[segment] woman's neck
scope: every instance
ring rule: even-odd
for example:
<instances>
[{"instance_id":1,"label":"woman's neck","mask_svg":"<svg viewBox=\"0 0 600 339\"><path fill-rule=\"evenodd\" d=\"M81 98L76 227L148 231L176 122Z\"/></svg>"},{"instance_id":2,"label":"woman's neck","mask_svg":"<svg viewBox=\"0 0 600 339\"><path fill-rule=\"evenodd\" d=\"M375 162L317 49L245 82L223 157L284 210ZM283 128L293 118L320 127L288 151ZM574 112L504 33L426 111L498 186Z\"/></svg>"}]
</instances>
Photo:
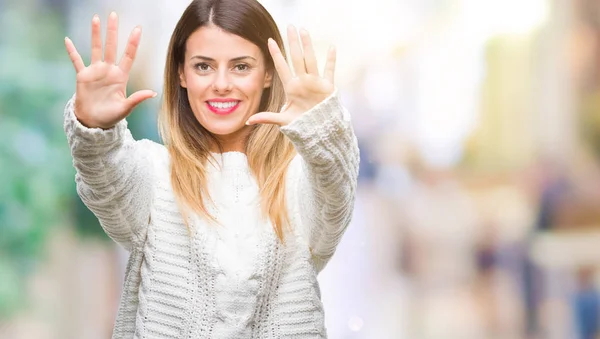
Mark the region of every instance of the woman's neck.
<instances>
[{"instance_id":1,"label":"woman's neck","mask_svg":"<svg viewBox=\"0 0 600 339\"><path fill-rule=\"evenodd\" d=\"M215 145L212 149L213 152L238 152L245 153L246 147L246 143L250 133L252 126L246 126L233 133L226 135L214 135L218 141L219 145Z\"/></svg>"}]
</instances>

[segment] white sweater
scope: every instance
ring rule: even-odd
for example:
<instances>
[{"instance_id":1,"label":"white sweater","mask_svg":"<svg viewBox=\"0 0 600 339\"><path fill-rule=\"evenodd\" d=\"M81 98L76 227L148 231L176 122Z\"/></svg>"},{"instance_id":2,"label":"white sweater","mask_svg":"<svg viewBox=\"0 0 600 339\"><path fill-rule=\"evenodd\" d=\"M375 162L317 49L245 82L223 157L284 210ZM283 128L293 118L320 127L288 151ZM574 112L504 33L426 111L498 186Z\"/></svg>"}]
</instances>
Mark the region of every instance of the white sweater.
<instances>
[{"instance_id":1,"label":"white sweater","mask_svg":"<svg viewBox=\"0 0 600 339\"><path fill-rule=\"evenodd\" d=\"M170 181L169 154L164 146L147 140L134 141L125 120L108 130L86 128L74 117L72 97L65 109L65 129L76 170L77 191L83 201L98 218L106 233L115 241L130 251L123 291L112 338L327 338L317 276L334 252L351 218L357 181L359 156L357 144L347 112L335 94L279 130L292 141L298 153L290 165L286 180L288 208L293 231L286 234L286 245L280 243L268 221L260 217L258 186L250 172L245 154L236 152L216 154L221 166L209 167L209 192L215 203L206 205L222 226L215 226L196 216L191 220L191 235L184 224L176 204Z\"/></svg>"}]
</instances>

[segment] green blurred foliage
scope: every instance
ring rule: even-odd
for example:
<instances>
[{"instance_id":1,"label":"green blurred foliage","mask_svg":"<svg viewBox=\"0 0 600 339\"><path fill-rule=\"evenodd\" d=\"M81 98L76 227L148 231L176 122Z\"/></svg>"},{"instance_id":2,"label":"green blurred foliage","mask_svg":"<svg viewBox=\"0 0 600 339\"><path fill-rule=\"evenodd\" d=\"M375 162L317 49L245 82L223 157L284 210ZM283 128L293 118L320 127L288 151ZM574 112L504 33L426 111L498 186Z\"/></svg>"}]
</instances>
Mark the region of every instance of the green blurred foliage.
<instances>
[{"instance_id":1,"label":"green blurred foliage","mask_svg":"<svg viewBox=\"0 0 600 339\"><path fill-rule=\"evenodd\" d=\"M38 2L35 7L22 1L0 4L0 31L11 34L0 34L0 128L0 319L7 318L27 304L27 277L44 258L45 245L51 233L59 227L70 227L73 222L79 235L107 239L96 218L83 204L76 194L74 178L75 173L63 129L63 108L75 89L75 75L70 62L64 50L63 40L66 30L66 17L59 7L50 7L49 2ZM154 124L150 130L148 121L144 119L143 124L135 120L131 125L135 136L157 139ZM151 109L146 104L136 111ZM151 132L144 133L144 125ZM138 116L150 116L137 112Z\"/></svg>"},{"instance_id":2,"label":"green blurred foliage","mask_svg":"<svg viewBox=\"0 0 600 339\"><path fill-rule=\"evenodd\" d=\"M12 7L0 13L0 31L11 33L3 35L0 53L0 64L4 65L0 71L0 171L0 317L7 317L24 304L23 299L26 294L26 278L44 252L44 246L50 232L67 221L68 207L74 187L72 169L64 165L69 163L69 155L62 129L59 104L73 85L62 52L60 43L65 29L60 14L49 9L42 11L38 8L33 10L23 5ZM43 33L38 31L43 26Z\"/></svg>"}]
</instances>

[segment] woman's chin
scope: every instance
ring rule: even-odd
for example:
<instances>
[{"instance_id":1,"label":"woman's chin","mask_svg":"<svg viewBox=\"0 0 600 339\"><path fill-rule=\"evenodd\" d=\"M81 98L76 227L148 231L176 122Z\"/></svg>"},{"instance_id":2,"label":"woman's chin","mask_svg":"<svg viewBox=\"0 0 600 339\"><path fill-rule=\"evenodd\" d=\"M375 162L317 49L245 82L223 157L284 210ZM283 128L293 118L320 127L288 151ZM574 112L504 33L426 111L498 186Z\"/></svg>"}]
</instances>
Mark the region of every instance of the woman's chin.
<instances>
[{"instance_id":1,"label":"woman's chin","mask_svg":"<svg viewBox=\"0 0 600 339\"><path fill-rule=\"evenodd\" d=\"M204 126L208 131L214 135L219 136L225 136L235 134L245 129L250 128L244 122L240 122L236 121L237 122L221 122L210 124Z\"/></svg>"}]
</instances>

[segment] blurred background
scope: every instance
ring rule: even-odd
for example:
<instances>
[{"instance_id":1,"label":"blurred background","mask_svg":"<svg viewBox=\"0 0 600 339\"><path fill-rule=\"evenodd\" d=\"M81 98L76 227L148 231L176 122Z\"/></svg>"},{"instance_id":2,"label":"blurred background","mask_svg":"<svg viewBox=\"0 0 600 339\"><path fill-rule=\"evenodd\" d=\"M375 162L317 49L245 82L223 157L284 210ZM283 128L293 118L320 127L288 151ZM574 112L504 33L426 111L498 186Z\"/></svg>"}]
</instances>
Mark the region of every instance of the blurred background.
<instances>
[{"instance_id":1,"label":"blurred background","mask_svg":"<svg viewBox=\"0 0 600 339\"><path fill-rule=\"evenodd\" d=\"M320 276L329 337L333 339L489 339L600 339L600 0L262 0L282 29L291 23L309 29L322 62L330 43L338 48L337 85L352 116L361 149L360 181L354 218L333 259ZM117 308L127 254L104 236L97 221L76 196L72 163L62 128L63 107L75 90L75 73L64 49L63 38L69 35L88 63L90 47L90 23L94 12L100 15L104 24L111 9L120 15L120 53L135 24L144 26L142 42L129 84L131 91L147 88L161 92L166 49L173 27L189 1L179 0L82 1L66 0L0 0L0 287L0 338L109 338ZM128 118L134 137L158 140L156 129L157 100L149 100Z\"/></svg>"}]
</instances>

